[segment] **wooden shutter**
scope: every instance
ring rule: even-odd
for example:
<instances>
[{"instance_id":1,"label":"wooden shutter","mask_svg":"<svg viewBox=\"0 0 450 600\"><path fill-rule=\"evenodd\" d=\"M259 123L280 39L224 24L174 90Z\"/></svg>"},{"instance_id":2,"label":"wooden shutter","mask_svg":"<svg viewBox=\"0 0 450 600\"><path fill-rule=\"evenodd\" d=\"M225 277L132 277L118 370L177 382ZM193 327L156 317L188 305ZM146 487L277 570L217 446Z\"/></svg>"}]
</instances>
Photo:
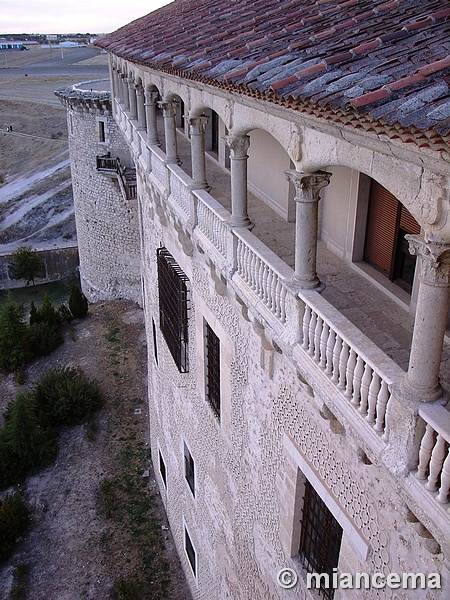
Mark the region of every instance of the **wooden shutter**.
<instances>
[{"instance_id":1,"label":"wooden shutter","mask_svg":"<svg viewBox=\"0 0 450 600\"><path fill-rule=\"evenodd\" d=\"M401 207L400 220L400 228L404 231L409 234L420 235L420 226L419 224L408 210L402 205Z\"/></svg>"},{"instance_id":2,"label":"wooden shutter","mask_svg":"<svg viewBox=\"0 0 450 600\"><path fill-rule=\"evenodd\" d=\"M389 277L391 276L396 238L397 222L399 206L398 200L388 190L372 179L369 203L369 210L367 224L364 259L383 272Z\"/></svg>"}]
</instances>

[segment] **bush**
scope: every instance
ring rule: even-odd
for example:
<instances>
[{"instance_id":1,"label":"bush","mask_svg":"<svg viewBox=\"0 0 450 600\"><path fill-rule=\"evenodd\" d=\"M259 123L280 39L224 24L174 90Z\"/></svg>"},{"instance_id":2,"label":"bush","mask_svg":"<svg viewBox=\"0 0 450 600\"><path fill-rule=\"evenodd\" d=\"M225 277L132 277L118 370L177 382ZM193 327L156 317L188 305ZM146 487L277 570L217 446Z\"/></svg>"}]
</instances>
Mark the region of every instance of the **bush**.
<instances>
[{"instance_id":1,"label":"bush","mask_svg":"<svg viewBox=\"0 0 450 600\"><path fill-rule=\"evenodd\" d=\"M78 285L74 285L72 288L69 300L69 308L74 318L84 318L88 311L88 302L86 296L82 292Z\"/></svg>"},{"instance_id":2,"label":"bush","mask_svg":"<svg viewBox=\"0 0 450 600\"><path fill-rule=\"evenodd\" d=\"M20 493L16 492L7 496L0 505L0 538L2 542L0 545L0 562L7 560L12 553L16 540L27 528L29 521L29 511Z\"/></svg>"},{"instance_id":3,"label":"bush","mask_svg":"<svg viewBox=\"0 0 450 600\"><path fill-rule=\"evenodd\" d=\"M44 418L39 418L36 402L30 393L23 393L18 395L15 401L9 405L5 414L5 421L0 433L0 484L4 487L21 481L25 475L35 473L40 469L52 463L56 455L56 447L54 435L47 425Z\"/></svg>"},{"instance_id":4,"label":"bush","mask_svg":"<svg viewBox=\"0 0 450 600\"><path fill-rule=\"evenodd\" d=\"M35 322L28 328L27 335L27 347L34 356L47 356L58 346L63 342L63 338L59 331L58 325L54 324L49 324L45 322Z\"/></svg>"},{"instance_id":5,"label":"bush","mask_svg":"<svg viewBox=\"0 0 450 600\"><path fill-rule=\"evenodd\" d=\"M54 308L52 303L48 294L45 294L43 299L42 306L37 310L33 302L31 302L30 315L30 325L41 323L45 323L49 325L54 325L58 326L61 322L61 317L58 310Z\"/></svg>"},{"instance_id":6,"label":"bush","mask_svg":"<svg viewBox=\"0 0 450 600\"><path fill-rule=\"evenodd\" d=\"M59 314L61 322L66 322L70 324L73 320L74 318L70 310L65 303L61 303L58 309Z\"/></svg>"},{"instance_id":7,"label":"bush","mask_svg":"<svg viewBox=\"0 0 450 600\"><path fill-rule=\"evenodd\" d=\"M0 311L0 368L9 372L20 371L26 363L29 357L26 348L26 325L24 321L24 310L15 303L10 294L7 300Z\"/></svg>"},{"instance_id":8,"label":"bush","mask_svg":"<svg viewBox=\"0 0 450 600\"><path fill-rule=\"evenodd\" d=\"M39 380L34 390L33 395L37 403L38 408L48 416L50 423L54 425L65 424L69 425L79 423L90 416L93 411L101 406L101 400L98 385L94 380L89 380L79 368L71 367L50 369Z\"/></svg>"}]
</instances>

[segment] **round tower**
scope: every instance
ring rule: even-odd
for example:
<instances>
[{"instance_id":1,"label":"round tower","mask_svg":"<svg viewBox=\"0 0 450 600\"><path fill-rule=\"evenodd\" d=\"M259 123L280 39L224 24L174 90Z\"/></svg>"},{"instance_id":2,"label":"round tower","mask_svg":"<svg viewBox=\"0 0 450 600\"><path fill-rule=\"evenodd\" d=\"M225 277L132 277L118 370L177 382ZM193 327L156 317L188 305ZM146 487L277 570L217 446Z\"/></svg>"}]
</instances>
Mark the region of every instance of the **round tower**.
<instances>
[{"instance_id":1,"label":"round tower","mask_svg":"<svg viewBox=\"0 0 450 600\"><path fill-rule=\"evenodd\" d=\"M91 302L110 299L130 299L141 304L139 222L135 170L124 139L113 118L111 106L110 80L95 80L60 89L55 92L67 109L69 144L79 255L81 284L84 293Z\"/></svg>"}]
</instances>

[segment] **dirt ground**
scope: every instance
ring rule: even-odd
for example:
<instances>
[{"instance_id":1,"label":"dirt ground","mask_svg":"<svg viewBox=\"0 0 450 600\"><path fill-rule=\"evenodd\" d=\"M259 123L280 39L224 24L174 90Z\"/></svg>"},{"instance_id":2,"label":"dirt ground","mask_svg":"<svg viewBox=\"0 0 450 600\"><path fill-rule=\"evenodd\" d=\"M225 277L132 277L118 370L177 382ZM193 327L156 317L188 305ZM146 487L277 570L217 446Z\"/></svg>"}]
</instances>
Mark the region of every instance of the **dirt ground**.
<instances>
[{"instance_id":1,"label":"dirt ground","mask_svg":"<svg viewBox=\"0 0 450 600\"><path fill-rule=\"evenodd\" d=\"M131 302L103 302L90 307L87 319L75 322L66 329L64 343L51 356L38 360L29 367L24 387L30 387L47 368L79 365L88 376L100 382L104 404L92 422L61 430L55 464L28 480L23 489L27 500L32 509L32 527L20 543L14 557L0 569L0 599L7 600L18 597L9 594L20 573L21 598L28 600L71 600L120 598L124 600L155 599L188 600L191 596L177 556L149 457L149 432L146 396L146 349L142 310ZM11 376L0 375L0 395L2 411L17 391ZM122 596L113 592L113 586L119 579L123 580Z\"/></svg>"}]
</instances>

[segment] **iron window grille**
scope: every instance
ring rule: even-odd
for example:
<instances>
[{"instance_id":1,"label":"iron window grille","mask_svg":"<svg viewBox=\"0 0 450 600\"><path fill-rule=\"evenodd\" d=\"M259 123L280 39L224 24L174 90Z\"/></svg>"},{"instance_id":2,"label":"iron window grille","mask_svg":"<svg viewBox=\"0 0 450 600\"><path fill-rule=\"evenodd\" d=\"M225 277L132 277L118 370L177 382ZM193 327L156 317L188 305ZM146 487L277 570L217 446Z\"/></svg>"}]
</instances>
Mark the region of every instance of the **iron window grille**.
<instances>
[{"instance_id":1,"label":"iron window grille","mask_svg":"<svg viewBox=\"0 0 450 600\"><path fill-rule=\"evenodd\" d=\"M191 539L187 530L185 526L185 550L191 567L194 575L196 578L196 553L192 543Z\"/></svg>"},{"instance_id":2,"label":"iron window grille","mask_svg":"<svg viewBox=\"0 0 450 600\"><path fill-rule=\"evenodd\" d=\"M159 289L159 310L161 331L179 371L183 373L188 372L188 305L189 293L187 285L188 279L166 248L158 248L157 253L158 283Z\"/></svg>"},{"instance_id":3,"label":"iron window grille","mask_svg":"<svg viewBox=\"0 0 450 600\"><path fill-rule=\"evenodd\" d=\"M184 454L185 476L186 480L193 495L195 498L195 466L194 461L186 445L184 445Z\"/></svg>"},{"instance_id":4,"label":"iron window grille","mask_svg":"<svg viewBox=\"0 0 450 600\"><path fill-rule=\"evenodd\" d=\"M206 337L206 397L216 415L220 419L220 341L218 337L207 323L205 323Z\"/></svg>"},{"instance_id":5,"label":"iron window grille","mask_svg":"<svg viewBox=\"0 0 450 600\"><path fill-rule=\"evenodd\" d=\"M343 530L309 482L306 481L302 520L301 538L299 552L301 563L309 573L327 573L331 582L334 568L338 566L340 548ZM318 591L319 597L331 600L334 596L334 590L331 585L327 588L323 586Z\"/></svg>"}]
</instances>

